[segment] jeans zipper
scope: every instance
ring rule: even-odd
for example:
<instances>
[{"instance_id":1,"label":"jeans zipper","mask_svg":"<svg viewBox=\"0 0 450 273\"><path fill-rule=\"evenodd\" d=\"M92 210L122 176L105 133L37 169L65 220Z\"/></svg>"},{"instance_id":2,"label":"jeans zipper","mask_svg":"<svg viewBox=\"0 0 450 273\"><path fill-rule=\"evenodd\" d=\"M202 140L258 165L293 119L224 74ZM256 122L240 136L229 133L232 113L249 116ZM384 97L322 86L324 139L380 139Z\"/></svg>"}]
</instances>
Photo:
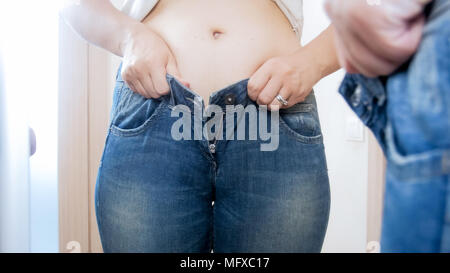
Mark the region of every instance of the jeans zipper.
<instances>
[{"instance_id":1,"label":"jeans zipper","mask_svg":"<svg viewBox=\"0 0 450 273\"><path fill-rule=\"evenodd\" d=\"M215 139L214 138L214 142L209 144L209 149L212 154L215 154L216 150L216 144L217 140Z\"/></svg>"}]
</instances>

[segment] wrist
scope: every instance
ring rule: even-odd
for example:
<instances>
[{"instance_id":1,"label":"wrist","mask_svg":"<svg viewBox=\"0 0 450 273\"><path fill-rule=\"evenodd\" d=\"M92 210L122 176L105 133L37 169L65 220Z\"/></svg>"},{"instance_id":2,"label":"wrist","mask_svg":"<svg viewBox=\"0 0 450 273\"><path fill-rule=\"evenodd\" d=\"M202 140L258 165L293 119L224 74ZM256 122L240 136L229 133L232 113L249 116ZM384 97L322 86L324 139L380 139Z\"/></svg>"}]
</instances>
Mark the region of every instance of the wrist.
<instances>
[{"instance_id":1,"label":"wrist","mask_svg":"<svg viewBox=\"0 0 450 273\"><path fill-rule=\"evenodd\" d=\"M319 52L310 47L306 46L299 49L294 55L294 61L299 70L305 72L309 75L309 79L312 83L314 85L327 75L327 69L325 61L321 58L317 56L321 56L316 54Z\"/></svg>"}]
</instances>

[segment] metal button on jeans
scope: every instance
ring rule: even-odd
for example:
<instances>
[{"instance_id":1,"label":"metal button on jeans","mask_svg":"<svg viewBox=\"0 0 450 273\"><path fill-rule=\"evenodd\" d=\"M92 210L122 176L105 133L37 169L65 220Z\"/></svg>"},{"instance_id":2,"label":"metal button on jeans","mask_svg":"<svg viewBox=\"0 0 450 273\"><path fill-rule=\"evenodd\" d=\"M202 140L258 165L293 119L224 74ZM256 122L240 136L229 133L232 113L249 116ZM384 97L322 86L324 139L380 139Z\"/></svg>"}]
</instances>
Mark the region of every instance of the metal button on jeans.
<instances>
[{"instance_id":1,"label":"metal button on jeans","mask_svg":"<svg viewBox=\"0 0 450 273\"><path fill-rule=\"evenodd\" d=\"M236 98L234 94L229 94L225 96L225 104L228 105L234 105L234 104L236 100Z\"/></svg>"},{"instance_id":2,"label":"metal button on jeans","mask_svg":"<svg viewBox=\"0 0 450 273\"><path fill-rule=\"evenodd\" d=\"M216 145L214 144L210 144L209 147L211 153L215 153L216 151Z\"/></svg>"},{"instance_id":3,"label":"metal button on jeans","mask_svg":"<svg viewBox=\"0 0 450 273\"><path fill-rule=\"evenodd\" d=\"M359 83L356 89L352 95L351 98L351 102L353 106L353 107L357 107L360 103L361 102L362 88L360 84Z\"/></svg>"}]
</instances>

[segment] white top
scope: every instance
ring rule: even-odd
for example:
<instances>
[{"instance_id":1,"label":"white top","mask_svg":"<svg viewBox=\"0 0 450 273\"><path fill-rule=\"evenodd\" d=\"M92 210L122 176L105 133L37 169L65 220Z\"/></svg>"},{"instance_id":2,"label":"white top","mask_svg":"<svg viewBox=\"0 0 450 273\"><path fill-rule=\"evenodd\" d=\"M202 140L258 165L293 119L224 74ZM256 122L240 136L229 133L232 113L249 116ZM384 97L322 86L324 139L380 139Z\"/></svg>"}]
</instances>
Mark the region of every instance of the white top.
<instances>
[{"instance_id":1,"label":"white top","mask_svg":"<svg viewBox=\"0 0 450 273\"><path fill-rule=\"evenodd\" d=\"M272 0L277 4L280 9L285 15L291 24L293 29L297 35L300 40L303 26L303 0ZM133 18L137 20L141 21L147 16L157 3L160 0L126 0L121 10L123 12Z\"/></svg>"}]
</instances>

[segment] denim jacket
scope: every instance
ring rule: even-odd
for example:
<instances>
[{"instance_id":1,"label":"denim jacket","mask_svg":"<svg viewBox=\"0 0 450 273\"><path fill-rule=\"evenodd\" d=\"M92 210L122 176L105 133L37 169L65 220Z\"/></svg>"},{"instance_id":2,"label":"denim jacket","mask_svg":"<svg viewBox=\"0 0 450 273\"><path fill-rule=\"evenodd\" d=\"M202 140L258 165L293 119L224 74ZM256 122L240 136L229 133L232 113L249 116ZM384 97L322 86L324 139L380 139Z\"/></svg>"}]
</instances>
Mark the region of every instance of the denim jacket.
<instances>
[{"instance_id":1,"label":"denim jacket","mask_svg":"<svg viewBox=\"0 0 450 273\"><path fill-rule=\"evenodd\" d=\"M428 17L420 47L413 58L389 77L369 78L356 74L347 74L339 89L345 100L367 127L371 129L382 148L388 161L388 172L403 180L412 180L450 174L450 0L436 0Z\"/></svg>"}]
</instances>

